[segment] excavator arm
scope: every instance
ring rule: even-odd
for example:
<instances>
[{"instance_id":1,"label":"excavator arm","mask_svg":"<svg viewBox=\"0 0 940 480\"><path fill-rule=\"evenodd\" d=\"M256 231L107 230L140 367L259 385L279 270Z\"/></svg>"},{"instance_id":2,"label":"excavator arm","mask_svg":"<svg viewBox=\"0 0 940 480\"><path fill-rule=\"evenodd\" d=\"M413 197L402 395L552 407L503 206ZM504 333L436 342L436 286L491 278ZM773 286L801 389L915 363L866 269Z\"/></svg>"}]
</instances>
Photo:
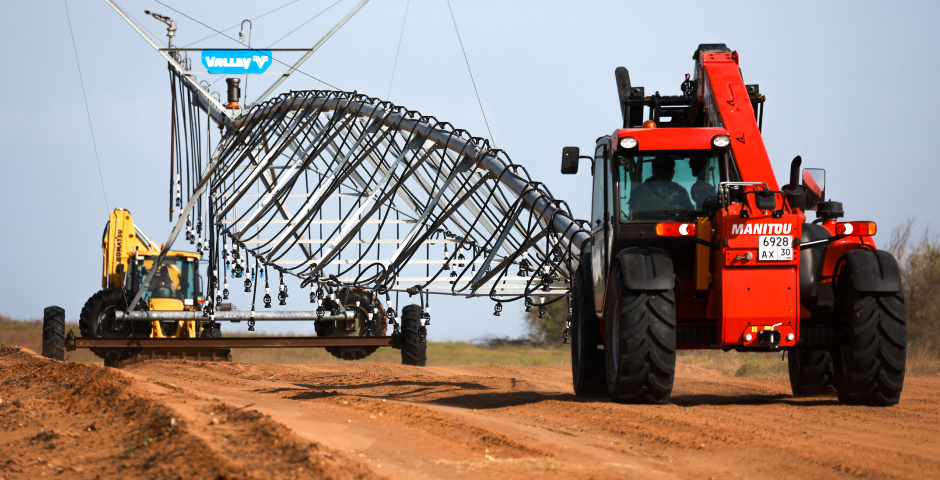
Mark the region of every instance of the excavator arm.
<instances>
[{"instance_id":1,"label":"excavator arm","mask_svg":"<svg viewBox=\"0 0 940 480\"><path fill-rule=\"evenodd\" d=\"M102 241L103 257L103 265L102 288L108 288L123 287L131 255L138 253L159 253L159 248L135 227L133 220L129 211L117 207L110 215L109 221L105 228Z\"/></svg>"}]
</instances>

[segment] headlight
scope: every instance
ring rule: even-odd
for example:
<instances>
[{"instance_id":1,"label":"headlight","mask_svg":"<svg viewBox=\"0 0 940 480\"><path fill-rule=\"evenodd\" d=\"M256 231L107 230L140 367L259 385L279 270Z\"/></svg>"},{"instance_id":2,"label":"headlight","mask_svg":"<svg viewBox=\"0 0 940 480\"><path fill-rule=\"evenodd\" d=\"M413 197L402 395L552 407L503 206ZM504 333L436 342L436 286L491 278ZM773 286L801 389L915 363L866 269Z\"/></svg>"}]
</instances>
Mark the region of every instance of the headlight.
<instances>
[{"instance_id":1,"label":"headlight","mask_svg":"<svg viewBox=\"0 0 940 480\"><path fill-rule=\"evenodd\" d=\"M727 135L718 135L712 138L712 146L716 148L727 148L730 144L730 137Z\"/></svg>"},{"instance_id":2,"label":"headlight","mask_svg":"<svg viewBox=\"0 0 940 480\"><path fill-rule=\"evenodd\" d=\"M637 147L638 141L633 137L622 137L619 142L620 147L626 149L632 149Z\"/></svg>"}]
</instances>

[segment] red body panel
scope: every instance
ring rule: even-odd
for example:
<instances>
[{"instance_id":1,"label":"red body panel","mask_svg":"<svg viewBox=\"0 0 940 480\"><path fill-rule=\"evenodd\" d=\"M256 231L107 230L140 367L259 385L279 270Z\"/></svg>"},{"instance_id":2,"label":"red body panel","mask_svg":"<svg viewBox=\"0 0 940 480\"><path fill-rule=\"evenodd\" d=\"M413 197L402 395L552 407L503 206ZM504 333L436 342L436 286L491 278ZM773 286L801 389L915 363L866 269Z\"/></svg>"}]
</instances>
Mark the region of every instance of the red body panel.
<instances>
[{"instance_id":1,"label":"red body panel","mask_svg":"<svg viewBox=\"0 0 940 480\"><path fill-rule=\"evenodd\" d=\"M611 136L612 150L616 150L619 139L625 137L632 137L637 139L638 143L637 147L639 151L662 150L707 150L711 148L711 140L718 135L729 135L728 131L722 128L632 128L628 129L617 129Z\"/></svg>"},{"instance_id":2,"label":"red body panel","mask_svg":"<svg viewBox=\"0 0 940 480\"><path fill-rule=\"evenodd\" d=\"M876 249L875 242L871 236L849 236L842 239L834 241L828 245L823 265L821 283L825 283L832 282L838 274L838 262L845 253L860 248ZM831 220L820 223L820 225L827 229L831 235L836 236L836 220Z\"/></svg>"},{"instance_id":3,"label":"red body panel","mask_svg":"<svg viewBox=\"0 0 940 480\"><path fill-rule=\"evenodd\" d=\"M792 346L796 344L796 334L792 340L787 341L787 333L795 333L799 331L800 306L798 299L798 275L797 268L793 266L770 266L759 268L731 268L723 269L720 276L722 280L719 289L721 316L718 329L720 333L719 346L730 346L743 344L751 346L758 346L756 336L750 342L746 342L744 336L748 332L767 329L776 329L782 332L780 346Z\"/></svg>"},{"instance_id":4,"label":"red body panel","mask_svg":"<svg viewBox=\"0 0 940 480\"><path fill-rule=\"evenodd\" d=\"M717 212L715 239L723 247L712 252L713 292L714 313L718 322L719 346L732 346L737 345L758 346L756 331L770 328L782 331L780 347L794 346L799 340L800 301L799 292L799 249L793 247L793 241L800 238L802 225L805 217L801 212L784 214L781 218L773 218L772 214L762 212L747 201L748 218L741 218L743 206L736 204ZM790 260L761 259L760 239L765 236L789 236ZM752 341L745 341L745 334L750 332L753 336ZM790 332L794 337L788 339Z\"/></svg>"}]
</instances>

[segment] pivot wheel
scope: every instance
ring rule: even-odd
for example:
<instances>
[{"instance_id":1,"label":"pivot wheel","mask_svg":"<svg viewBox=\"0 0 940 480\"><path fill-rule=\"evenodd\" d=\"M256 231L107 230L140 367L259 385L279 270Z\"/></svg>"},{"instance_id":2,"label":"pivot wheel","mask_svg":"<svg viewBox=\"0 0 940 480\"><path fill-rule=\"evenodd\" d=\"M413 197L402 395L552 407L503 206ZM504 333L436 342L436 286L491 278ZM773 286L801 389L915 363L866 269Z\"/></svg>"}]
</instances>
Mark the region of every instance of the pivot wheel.
<instances>
[{"instance_id":1,"label":"pivot wheel","mask_svg":"<svg viewBox=\"0 0 940 480\"><path fill-rule=\"evenodd\" d=\"M427 362L427 346L426 329L421 322L423 313L421 307L417 305L408 305L403 308L401 320L402 327L401 336L401 353L403 365L422 366L426 366Z\"/></svg>"},{"instance_id":2,"label":"pivot wheel","mask_svg":"<svg viewBox=\"0 0 940 480\"><path fill-rule=\"evenodd\" d=\"M669 401L674 381L676 354L676 325L675 298L673 290L651 291L628 290L623 283L623 275L618 265L614 270L610 278L609 294L605 306L605 321L606 333L605 352L608 390L612 400L622 403L640 403L663 404Z\"/></svg>"},{"instance_id":3,"label":"pivot wheel","mask_svg":"<svg viewBox=\"0 0 940 480\"><path fill-rule=\"evenodd\" d=\"M60 361L65 359L65 316L64 309L57 306L52 306L44 308L42 356Z\"/></svg>"},{"instance_id":4,"label":"pivot wheel","mask_svg":"<svg viewBox=\"0 0 940 480\"><path fill-rule=\"evenodd\" d=\"M85 304L81 311L79 326L82 337L103 338L149 338L151 331L151 322L116 321L115 312L127 309L127 302L134 297L134 292L126 292L121 288L110 288L101 290L92 296ZM140 348L91 348L92 352L99 357L111 362L124 360L132 357L139 352ZM146 302L141 301L138 305L137 310L147 310Z\"/></svg>"},{"instance_id":5,"label":"pivot wheel","mask_svg":"<svg viewBox=\"0 0 940 480\"><path fill-rule=\"evenodd\" d=\"M199 335L202 338L221 338L223 337L219 323L211 323L209 324L203 324L202 330Z\"/></svg>"},{"instance_id":6,"label":"pivot wheel","mask_svg":"<svg viewBox=\"0 0 940 480\"><path fill-rule=\"evenodd\" d=\"M792 391L794 396L811 396L825 394L834 388L833 382L834 378L833 365L830 353L826 350L791 350L787 352L789 376Z\"/></svg>"},{"instance_id":7,"label":"pivot wheel","mask_svg":"<svg viewBox=\"0 0 940 480\"><path fill-rule=\"evenodd\" d=\"M380 301L372 293L357 287L339 289L334 297L333 306L325 301L325 308L337 307L338 310L350 309L355 312L355 321L315 322L315 329L318 336L345 337L368 336L382 336L386 334L387 322L386 313ZM377 350L377 346L360 346L340 347L332 346L324 348L332 355L343 360L356 360L366 358ZM372 317L371 322L369 318L370 312Z\"/></svg>"},{"instance_id":8,"label":"pivot wheel","mask_svg":"<svg viewBox=\"0 0 940 480\"><path fill-rule=\"evenodd\" d=\"M906 315L902 292L882 293L855 291L851 281L853 271L847 266L840 275L838 285L839 289L838 306L848 332L848 341L836 350L833 357L836 374L836 388L840 402L851 404L892 405L898 403L903 385L906 361Z\"/></svg>"},{"instance_id":9,"label":"pivot wheel","mask_svg":"<svg viewBox=\"0 0 940 480\"><path fill-rule=\"evenodd\" d=\"M595 313L594 305L590 285L590 278L583 266L585 264L583 260L577 271L572 289L571 352L572 375L574 391L578 397L595 397L607 395L606 365L603 351L598 347L603 345L603 338L600 325L600 320Z\"/></svg>"}]
</instances>

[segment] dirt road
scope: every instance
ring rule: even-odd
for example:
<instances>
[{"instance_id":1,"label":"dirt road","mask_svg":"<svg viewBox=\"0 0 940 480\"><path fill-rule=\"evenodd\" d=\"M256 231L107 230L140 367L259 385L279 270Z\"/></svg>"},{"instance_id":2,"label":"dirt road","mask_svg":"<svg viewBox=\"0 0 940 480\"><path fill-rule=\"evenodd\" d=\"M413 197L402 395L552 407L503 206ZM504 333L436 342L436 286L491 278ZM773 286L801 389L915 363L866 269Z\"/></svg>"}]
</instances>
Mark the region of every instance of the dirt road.
<instances>
[{"instance_id":1,"label":"dirt road","mask_svg":"<svg viewBox=\"0 0 940 480\"><path fill-rule=\"evenodd\" d=\"M249 365L159 361L131 366L119 371L93 365L52 362L24 350L6 348L0 352L0 479L30 478L61 473L67 478L467 478L733 478L935 478L940 476L940 377L909 377L899 406L885 408L839 406L833 398L793 399L784 380L734 378L703 367L679 364L672 404L664 406L634 406L576 399L570 387L570 372L564 367L472 367L424 368L362 363L327 365Z\"/></svg>"}]
</instances>

